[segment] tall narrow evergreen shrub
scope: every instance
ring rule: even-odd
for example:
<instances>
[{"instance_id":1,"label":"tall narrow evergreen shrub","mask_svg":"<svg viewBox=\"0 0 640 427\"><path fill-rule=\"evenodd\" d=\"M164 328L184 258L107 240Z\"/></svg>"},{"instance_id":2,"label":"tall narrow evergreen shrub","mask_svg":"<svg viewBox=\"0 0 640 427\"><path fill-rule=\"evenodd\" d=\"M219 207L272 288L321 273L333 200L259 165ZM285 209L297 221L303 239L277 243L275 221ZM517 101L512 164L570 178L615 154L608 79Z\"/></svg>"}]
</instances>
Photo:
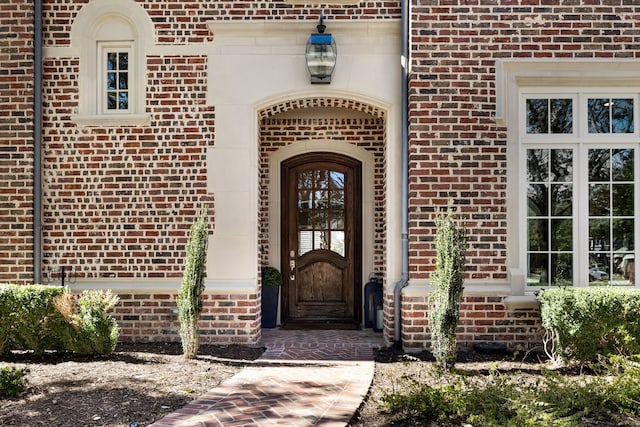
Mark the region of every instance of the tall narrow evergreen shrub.
<instances>
[{"instance_id":1,"label":"tall narrow evergreen shrub","mask_svg":"<svg viewBox=\"0 0 640 427\"><path fill-rule=\"evenodd\" d=\"M447 370L454 368L457 344L456 337L456 331L459 318L459 309L463 294L466 245L466 237L464 231L456 226L451 210L445 215L436 217L436 236L435 240L436 252L436 270L430 274L431 282L435 289L431 297L429 316L432 344L432 351L438 365Z\"/></svg>"},{"instance_id":2,"label":"tall narrow evergreen shrub","mask_svg":"<svg viewBox=\"0 0 640 427\"><path fill-rule=\"evenodd\" d=\"M187 248L187 257L184 269L182 284L178 293L177 302L180 325L180 332L184 357L191 360L196 357L200 343L199 328L198 324L203 307L203 299L205 268L208 233L207 208L204 207L195 223L191 227L189 240Z\"/></svg>"}]
</instances>

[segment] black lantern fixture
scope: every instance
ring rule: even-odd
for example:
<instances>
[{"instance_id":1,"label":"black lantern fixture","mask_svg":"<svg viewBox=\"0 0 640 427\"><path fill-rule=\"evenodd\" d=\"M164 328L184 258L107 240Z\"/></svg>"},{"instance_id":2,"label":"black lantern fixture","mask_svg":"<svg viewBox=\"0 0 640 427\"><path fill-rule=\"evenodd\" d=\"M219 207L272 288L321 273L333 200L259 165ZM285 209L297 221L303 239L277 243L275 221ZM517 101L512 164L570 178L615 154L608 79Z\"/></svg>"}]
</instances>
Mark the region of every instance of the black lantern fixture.
<instances>
[{"instance_id":1,"label":"black lantern fixture","mask_svg":"<svg viewBox=\"0 0 640 427\"><path fill-rule=\"evenodd\" d=\"M305 54L307 66L310 76L311 83L330 84L333 71L335 67L337 56L337 50L335 41L330 33L325 33L326 26L323 24L324 16L321 14L319 23L317 26L317 33L311 34L308 40Z\"/></svg>"}]
</instances>

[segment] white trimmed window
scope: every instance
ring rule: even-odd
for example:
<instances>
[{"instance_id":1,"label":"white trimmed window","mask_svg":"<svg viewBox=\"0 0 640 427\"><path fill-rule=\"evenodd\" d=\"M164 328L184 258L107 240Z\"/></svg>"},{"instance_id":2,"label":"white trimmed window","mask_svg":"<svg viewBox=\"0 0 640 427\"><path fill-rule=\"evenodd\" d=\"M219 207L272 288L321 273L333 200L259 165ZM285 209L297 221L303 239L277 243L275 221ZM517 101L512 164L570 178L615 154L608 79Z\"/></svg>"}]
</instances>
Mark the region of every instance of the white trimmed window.
<instances>
[{"instance_id":1,"label":"white trimmed window","mask_svg":"<svg viewBox=\"0 0 640 427\"><path fill-rule=\"evenodd\" d=\"M79 57L79 76L78 80L79 98L78 111L72 118L78 126L144 126L150 124L150 116L146 111L146 56L153 45L155 36L153 24L143 7L131 0L90 1L82 7L73 23L70 36L72 45Z\"/></svg>"},{"instance_id":2,"label":"white trimmed window","mask_svg":"<svg viewBox=\"0 0 640 427\"><path fill-rule=\"evenodd\" d=\"M636 194L640 188L640 135L638 122L640 89L616 88L597 90L590 88L569 88L565 86L538 91L524 87L519 94L519 190L518 213L520 250L524 257L527 291L542 286L582 286L603 285L636 286L635 271L636 245L639 239L640 202Z\"/></svg>"},{"instance_id":3,"label":"white trimmed window","mask_svg":"<svg viewBox=\"0 0 640 427\"><path fill-rule=\"evenodd\" d=\"M132 85L135 75L132 42L101 42L98 47L98 64L100 64L100 85L98 85L98 107L102 114L117 114L130 113L135 100L132 99L136 91Z\"/></svg>"}]
</instances>

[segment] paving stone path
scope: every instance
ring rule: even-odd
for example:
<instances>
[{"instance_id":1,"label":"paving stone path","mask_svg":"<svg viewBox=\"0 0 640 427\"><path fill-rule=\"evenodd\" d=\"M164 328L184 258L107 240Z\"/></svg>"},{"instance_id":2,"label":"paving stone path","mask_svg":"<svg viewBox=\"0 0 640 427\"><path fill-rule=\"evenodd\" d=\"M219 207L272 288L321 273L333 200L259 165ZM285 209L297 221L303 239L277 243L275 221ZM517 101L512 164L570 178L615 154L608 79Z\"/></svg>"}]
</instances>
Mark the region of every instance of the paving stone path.
<instances>
[{"instance_id":1,"label":"paving stone path","mask_svg":"<svg viewBox=\"0 0 640 427\"><path fill-rule=\"evenodd\" d=\"M345 426L360 405L370 386L374 372L373 352L384 345L381 335L368 331L323 331L264 329L261 345L267 348L265 353L251 365L188 405L154 423L154 427L178 426L185 427L208 426Z\"/></svg>"}]
</instances>

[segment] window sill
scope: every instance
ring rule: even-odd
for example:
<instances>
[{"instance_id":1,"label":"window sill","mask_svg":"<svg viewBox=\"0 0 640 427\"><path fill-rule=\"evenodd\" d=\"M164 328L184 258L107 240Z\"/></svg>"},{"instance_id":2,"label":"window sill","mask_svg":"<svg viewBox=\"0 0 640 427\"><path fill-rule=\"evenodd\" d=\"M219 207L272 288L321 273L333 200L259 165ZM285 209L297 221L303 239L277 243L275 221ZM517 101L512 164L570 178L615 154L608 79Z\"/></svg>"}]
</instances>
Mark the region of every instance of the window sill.
<instances>
[{"instance_id":1,"label":"window sill","mask_svg":"<svg viewBox=\"0 0 640 427\"><path fill-rule=\"evenodd\" d=\"M152 118L147 114L115 114L111 115L78 115L72 116L72 121L76 123L80 127L111 127L134 126L146 126L150 124Z\"/></svg>"},{"instance_id":2,"label":"window sill","mask_svg":"<svg viewBox=\"0 0 640 427\"><path fill-rule=\"evenodd\" d=\"M535 309L539 308L539 303L536 297L534 295L514 296L513 295L506 297L503 301L503 305L504 303L506 309L510 311L512 310L525 309Z\"/></svg>"}]
</instances>

